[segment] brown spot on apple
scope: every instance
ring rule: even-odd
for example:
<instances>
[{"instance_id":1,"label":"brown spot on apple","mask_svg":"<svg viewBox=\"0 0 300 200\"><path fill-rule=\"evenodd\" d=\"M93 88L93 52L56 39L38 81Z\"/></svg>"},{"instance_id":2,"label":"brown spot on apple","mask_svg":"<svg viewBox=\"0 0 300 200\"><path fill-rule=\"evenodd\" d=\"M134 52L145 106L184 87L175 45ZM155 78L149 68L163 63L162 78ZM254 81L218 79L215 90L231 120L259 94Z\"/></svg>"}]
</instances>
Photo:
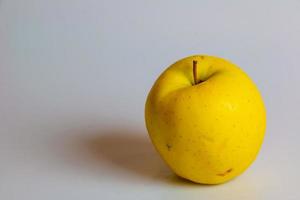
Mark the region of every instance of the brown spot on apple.
<instances>
[{"instance_id":1,"label":"brown spot on apple","mask_svg":"<svg viewBox=\"0 0 300 200\"><path fill-rule=\"evenodd\" d=\"M172 146L170 144L166 144L166 146L169 152L171 150Z\"/></svg>"},{"instance_id":2,"label":"brown spot on apple","mask_svg":"<svg viewBox=\"0 0 300 200\"><path fill-rule=\"evenodd\" d=\"M231 168L225 171L226 172L215 174L218 176L224 176L228 174L233 171L233 168Z\"/></svg>"}]
</instances>

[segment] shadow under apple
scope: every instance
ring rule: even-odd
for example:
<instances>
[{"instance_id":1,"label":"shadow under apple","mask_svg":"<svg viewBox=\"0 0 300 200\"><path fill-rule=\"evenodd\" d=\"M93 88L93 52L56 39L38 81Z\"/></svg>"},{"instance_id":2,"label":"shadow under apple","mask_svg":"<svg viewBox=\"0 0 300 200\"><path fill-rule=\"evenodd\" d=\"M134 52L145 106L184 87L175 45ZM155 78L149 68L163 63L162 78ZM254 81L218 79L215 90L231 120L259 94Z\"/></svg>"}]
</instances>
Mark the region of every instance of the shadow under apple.
<instances>
[{"instance_id":1,"label":"shadow under apple","mask_svg":"<svg viewBox=\"0 0 300 200\"><path fill-rule=\"evenodd\" d=\"M67 156L76 163L77 167L86 167L91 172L95 174L97 170L107 170L107 173L119 174L132 179L142 179L148 181L162 181L164 182L173 181L175 175L171 172L159 156L152 144L146 132L140 132L123 128L111 128L109 129L94 131L80 131L79 134L72 134L72 138L65 138L67 141Z\"/></svg>"}]
</instances>

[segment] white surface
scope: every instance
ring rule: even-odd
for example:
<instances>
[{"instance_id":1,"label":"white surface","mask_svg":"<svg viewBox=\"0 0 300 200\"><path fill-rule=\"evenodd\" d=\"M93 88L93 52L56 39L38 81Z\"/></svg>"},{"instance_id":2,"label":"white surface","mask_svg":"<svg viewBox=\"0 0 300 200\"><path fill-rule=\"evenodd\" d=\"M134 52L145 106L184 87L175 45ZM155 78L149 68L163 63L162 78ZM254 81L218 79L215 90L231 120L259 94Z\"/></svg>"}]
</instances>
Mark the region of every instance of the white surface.
<instances>
[{"instance_id":1,"label":"white surface","mask_svg":"<svg viewBox=\"0 0 300 200\"><path fill-rule=\"evenodd\" d=\"M300 175L299 149L300 93L300 71L299 62L300 50L299 1L209 1L103 1L89 0L85 1L57 0L50 1L32 0L1 0L0 6L0 199L7 200L23 199L34 200L71 199L215 199L300 199L299 182ZM154 81L164 68L176 60L191 54L210 54L228 58L242 67L258 85L264 97L268 112L268 126L265 142L257 160L243 175L226 184L212 187L197 185L178 179L167 169L150 144L144 125L143 111L145 98Z\"/></svg>"}]
</instances>

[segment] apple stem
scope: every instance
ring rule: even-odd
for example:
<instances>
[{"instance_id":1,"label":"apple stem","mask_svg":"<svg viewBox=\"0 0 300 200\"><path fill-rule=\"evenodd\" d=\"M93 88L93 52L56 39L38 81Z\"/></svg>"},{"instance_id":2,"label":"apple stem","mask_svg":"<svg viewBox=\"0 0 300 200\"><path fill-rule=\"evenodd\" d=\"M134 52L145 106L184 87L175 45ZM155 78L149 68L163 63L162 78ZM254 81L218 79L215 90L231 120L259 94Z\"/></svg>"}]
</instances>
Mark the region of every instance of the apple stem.
<instances>
[{"instance_id":1,"label":"apple stem","mask_svg":"<svg viewBox=\"0 0 300 200\"><path fill-rule=\"evenodd\" d=\"M193 70L194 84L195 86L198 82L197 81L197 61L193 60Z\"/></svg>"}]
</instances>

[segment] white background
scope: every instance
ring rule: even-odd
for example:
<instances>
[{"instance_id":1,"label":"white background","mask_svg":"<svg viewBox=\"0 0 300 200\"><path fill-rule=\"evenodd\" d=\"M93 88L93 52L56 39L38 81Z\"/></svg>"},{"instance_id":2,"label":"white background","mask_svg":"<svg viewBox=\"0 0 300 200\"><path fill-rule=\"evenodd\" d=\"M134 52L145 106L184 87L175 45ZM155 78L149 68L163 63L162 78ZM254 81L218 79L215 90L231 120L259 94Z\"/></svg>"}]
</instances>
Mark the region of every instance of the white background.
<instances>
[{"instance_id":1,"label":"white background","mask_svg":"<svg viewBox=\"0 0 300 200\"><path fill-rule=\"evenodd\" d=\"M44 200L61 199L65 200L96 199L246 199L300 199L299 189L300 169L299 155L300 91L300 67L299 63L300 51L300 1L292 0L213 1L209 0L197 1L153 1L47 0L1 0L0 5L0 199L7 200L23 199L30 200ZM147 94L156 78L168 65L185 56L201 53L215 55L226 58L241 66L253 79L260 89L265 100L268 116L267 132L263 147L255 163L240 177L223 185L213 186L198 185L176 178L160 159L150 143L144 124L144 104Z\"/></svg>"}]
</instances>

